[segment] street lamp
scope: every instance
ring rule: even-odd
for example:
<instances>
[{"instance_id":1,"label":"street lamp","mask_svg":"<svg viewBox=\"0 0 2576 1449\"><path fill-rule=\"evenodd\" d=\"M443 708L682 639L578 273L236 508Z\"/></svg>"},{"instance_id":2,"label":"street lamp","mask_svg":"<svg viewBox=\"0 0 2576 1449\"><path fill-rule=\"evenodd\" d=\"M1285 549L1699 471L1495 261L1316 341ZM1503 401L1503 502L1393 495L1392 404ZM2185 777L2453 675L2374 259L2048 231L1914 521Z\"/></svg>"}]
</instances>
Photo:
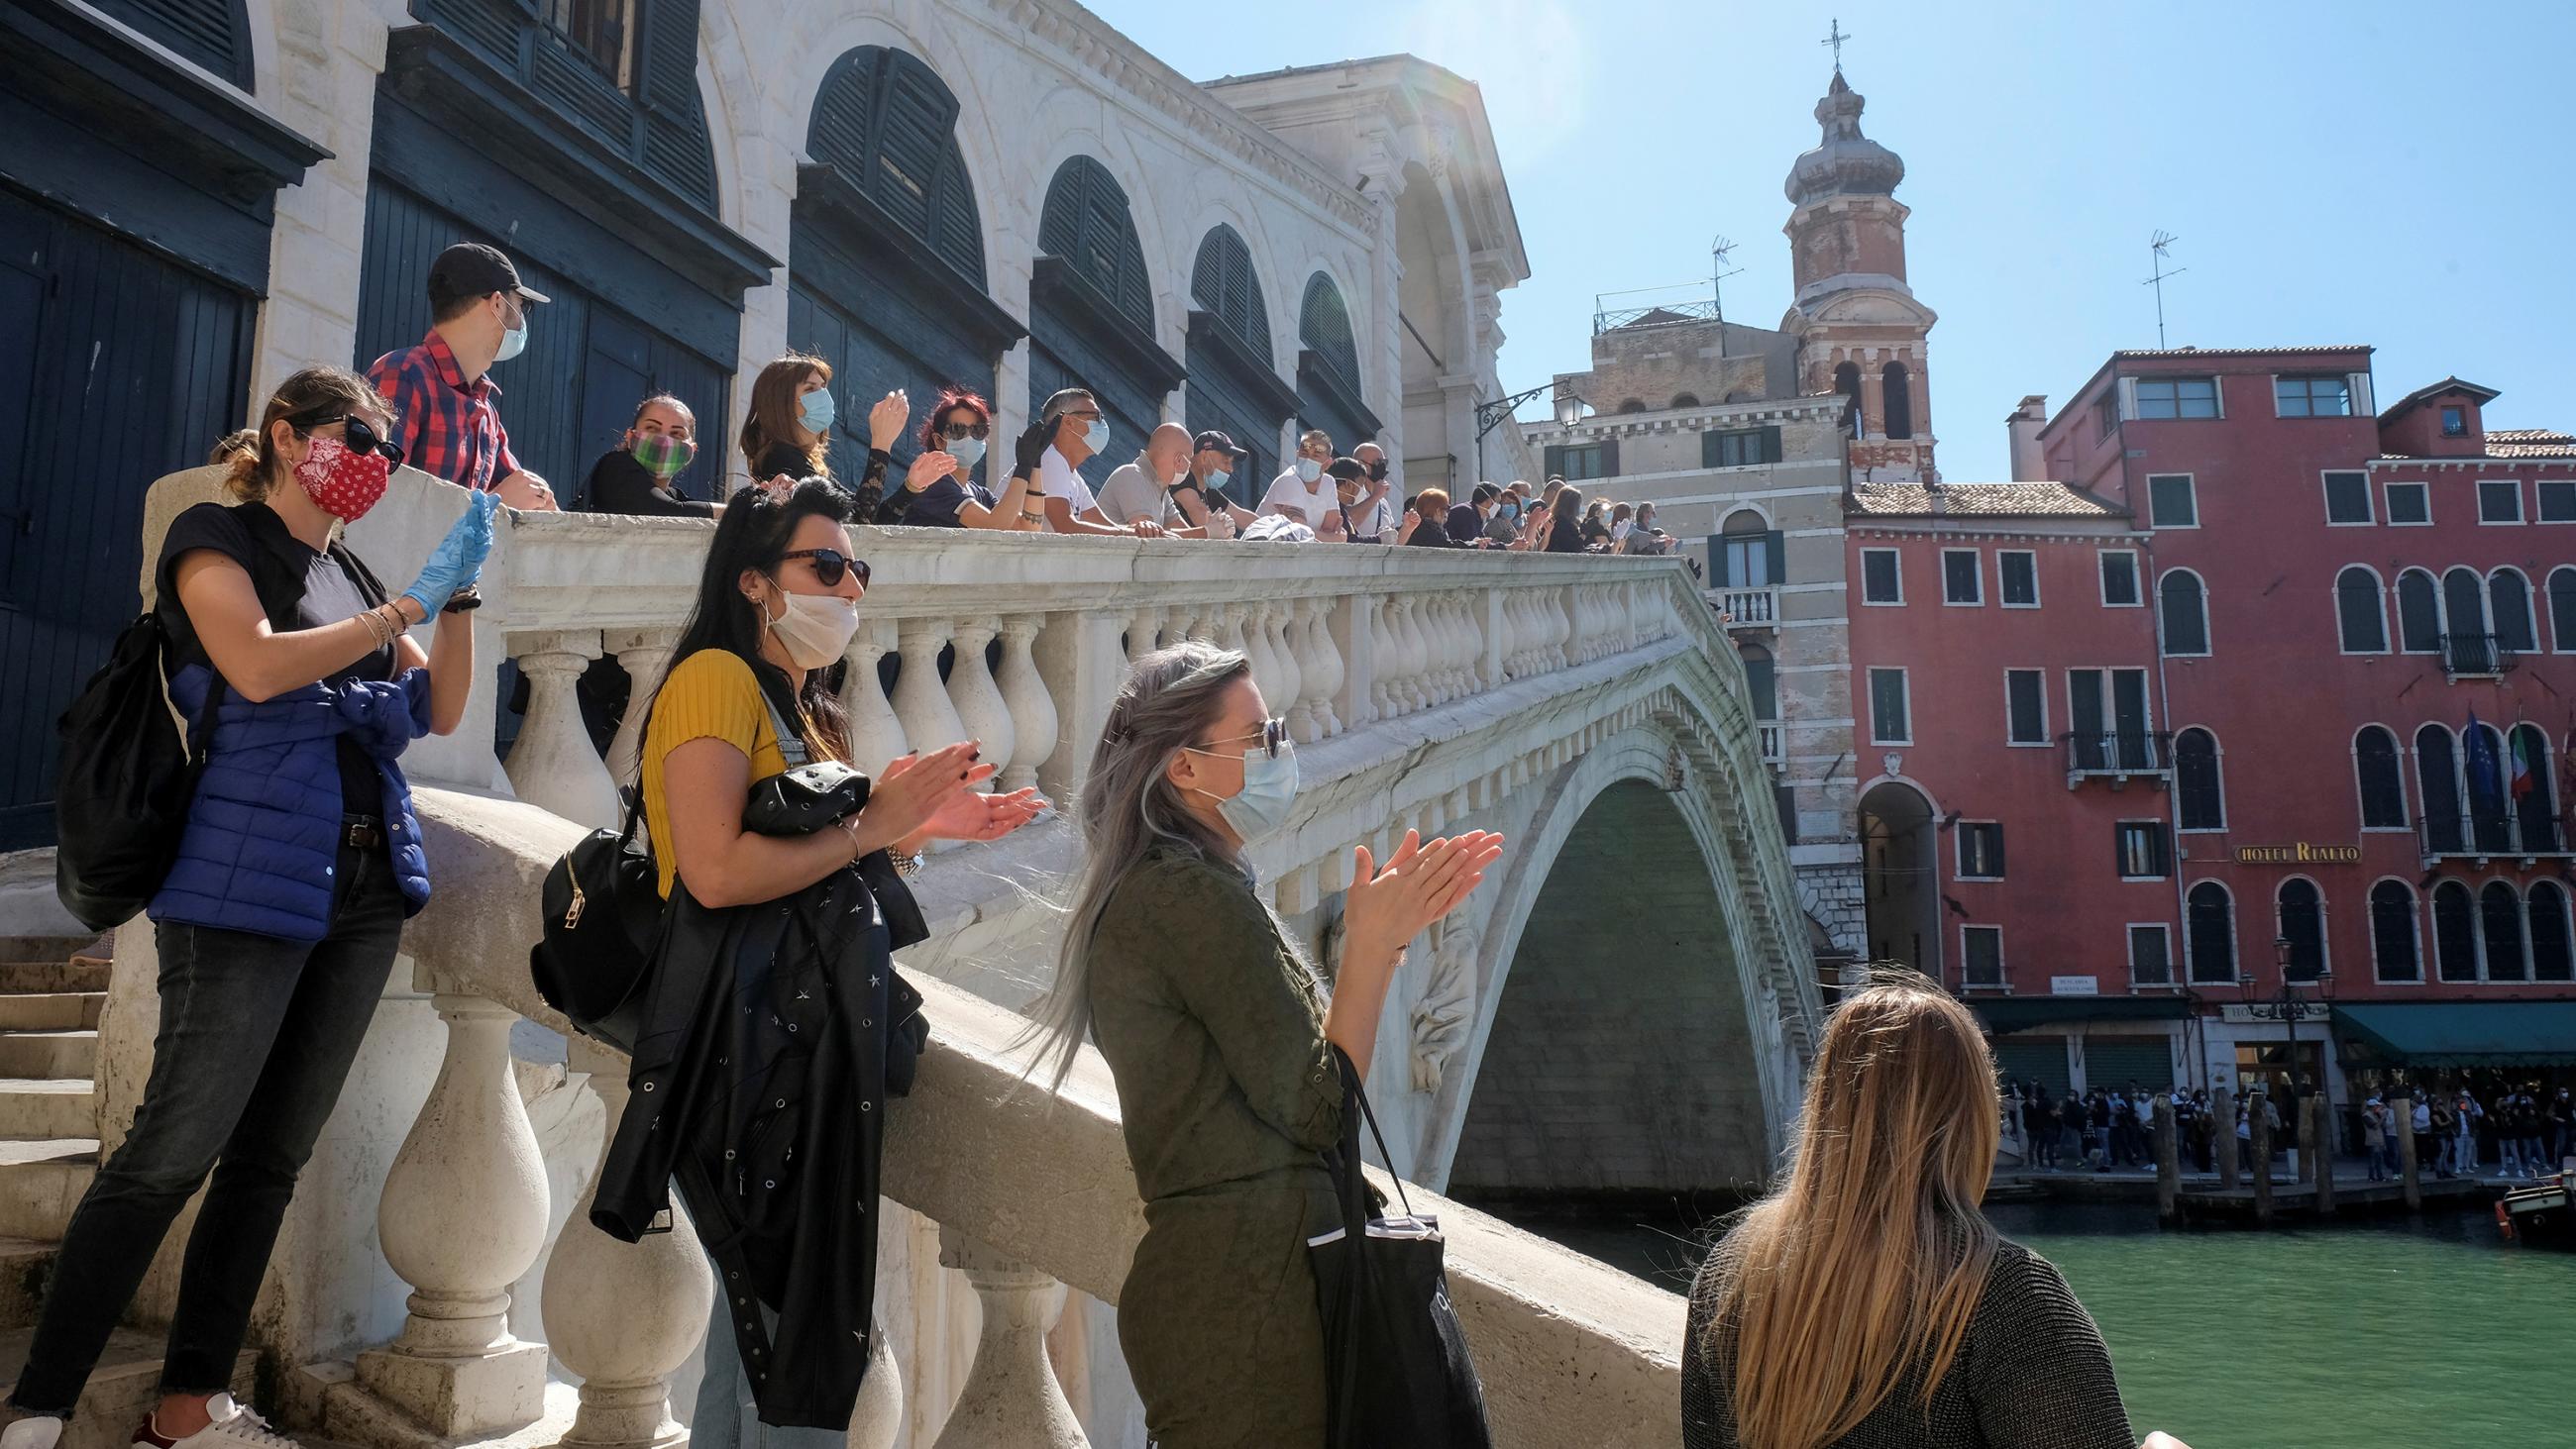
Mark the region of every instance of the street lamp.
<instances>
[{"instance_id":1,"label":"street lamp","mask_svg":"<svg viewBox=\"0 0 2576 1449\"><path fill-rule=\"evenodd\" d=\"M1567 381L1561 379L1545 384L1477 405L1475 410L1478 469L1478 478L1470 481L1486 481L1484 439L1493 429L1512 416L1518 407L1542 393L1554 389L1553 414L1558 426L1570 427L1580 419L1585 404Z\"/></svg>"},{"instance_id":2,"label":"street lamp","mask_svg":"<svg viewBox=\"0 0 2576 1449\"><path fill-rule=\"evenodd\" d=\"M2288 1049L2283 1078L2290 1084L2293 1112L2297 1104L2295 1089L2297 1068L2298 1022L2308 1018L2323 1018L2330 1014L2333 980L2330 966L2322 965L2312 983L2317 1000L2302 1000L2289 970L2294 943L2285 932L2275 938L2274 951L2280 994L2268 998L2259 995L2256 980L2250 972L2238 977L2248 1018L2258 1021L2281 1021L2285 1026ZM2329 1076L2322 1060L2318 1090L2325 1102L2325 1133L2332 1134L2332 1107ZM2321 1144L2311 1144L2311 1150L2321 1150Z\"/></svg>"}]
</instances>

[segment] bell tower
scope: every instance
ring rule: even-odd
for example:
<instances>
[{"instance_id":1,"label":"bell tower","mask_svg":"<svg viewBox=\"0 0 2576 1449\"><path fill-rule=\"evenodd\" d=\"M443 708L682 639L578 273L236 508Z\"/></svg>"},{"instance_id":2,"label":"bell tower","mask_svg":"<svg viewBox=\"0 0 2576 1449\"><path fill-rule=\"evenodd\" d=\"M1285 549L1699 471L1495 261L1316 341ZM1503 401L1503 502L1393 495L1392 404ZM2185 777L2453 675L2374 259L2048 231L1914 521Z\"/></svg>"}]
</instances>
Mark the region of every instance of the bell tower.
<instances>
[{"instance_id":1,"label":"bell tower","mask_svg":"<svg viewBox=\"0 0 2576 1449\"><path fill-rule=\"evenodd\" d=\"M1865 98L1850 87L1837 64L1827 90L1813 111L1822 131L1819 145L1796 158L1784 188L1794 209L1784 229L1792 247L1795 296L1780 329L1798 338L1798 375L1802 394L1840 392L1853 399L1852 481L1935 483L1926 340L1937 316L1915 298L1907 281L1904 228L1910 210L1892 195L1905 173L1900 156L1862 134L1860 123Z\"/></svg>"}]
</instances>

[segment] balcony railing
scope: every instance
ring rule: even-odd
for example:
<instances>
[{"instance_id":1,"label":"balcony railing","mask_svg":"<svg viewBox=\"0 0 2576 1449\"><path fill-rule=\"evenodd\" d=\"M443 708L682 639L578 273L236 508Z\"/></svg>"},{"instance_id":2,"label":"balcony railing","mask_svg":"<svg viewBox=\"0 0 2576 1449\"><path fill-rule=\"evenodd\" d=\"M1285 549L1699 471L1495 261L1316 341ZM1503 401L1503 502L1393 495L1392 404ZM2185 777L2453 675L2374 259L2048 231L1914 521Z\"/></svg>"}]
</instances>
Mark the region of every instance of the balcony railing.
<instances>
[{"instance_id":1,"label":"balcony railing","mask_svg":"<svg viewBox=\"0 0 2576 1449\"><path fill-rule=\"evenodd\" d=\"M2555 814L2493 811L2474 811L2465 813L2421 816L2417 822L2421 854L2427 863L2444 858L2576 858L2576 844L2571 844L2567 821Z\"/></svg>"},{"instance_id":2,"label":"balcony railing","mask_svg":"<svg viewBox=\"0 0 2576 1449\"><path fill-rule=\"evenodd\" d=\"M1778 589L1772 586L1724 588L1716 591L1718 607L1725 616L1726 627L1731 630L1755 629L1776 630L1778 622Z\"/></svg>"},{"instance_id":3,"label":"balcony railing","mask_svg":"<svg viewBox=\"0 0 2576 1449\"><path fill-rule=\"evenodd\" d=\"M2495 634L2444 634L2438 639L2446 676L2453 679L2495 677L2514 666L2515 650L2506 647Z\"/></svg>"},{"instance_id":4,"label":"balcony railing","mask_svg":"<svg viewBox=\"0 0 2576 1449\"><path fill-rule=\"evenodd\" d=\"M2069 732L2058 737L2067 750L2068 787L2074 790L2087 778L2109 778L2117 788L2131 777L2142 777L2159 786L2169 779L2173 768L2170 732L2117 731L2104 733Z\"/></svg>"},{"instance_id":5,"label":"balcony railing","mask_svg":"<svg viewBox=\"0 0 2576 1449\"><path fill-rule=\"evenodd\" d=\"M1774 765L1783 763L1785 758L1784 729L1778 722L1756 722L1756 730L1760 754L1764 763Z\"/></svg>"}]
</instances>

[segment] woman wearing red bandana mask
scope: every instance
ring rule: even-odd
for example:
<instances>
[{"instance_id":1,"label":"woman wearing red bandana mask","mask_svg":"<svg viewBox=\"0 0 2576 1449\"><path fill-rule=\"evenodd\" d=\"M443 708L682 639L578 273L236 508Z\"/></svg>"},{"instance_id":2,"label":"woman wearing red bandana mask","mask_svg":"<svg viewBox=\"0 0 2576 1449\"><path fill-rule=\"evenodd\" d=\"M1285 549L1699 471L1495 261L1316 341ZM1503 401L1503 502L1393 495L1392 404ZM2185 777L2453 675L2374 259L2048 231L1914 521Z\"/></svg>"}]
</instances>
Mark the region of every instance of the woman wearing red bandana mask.
<instances>
[{"instance_id":1,"label":"woman wearing red bandana mask","mask_svg":"<svg viewBox=\"0 0 2576 1449\"><path fill-rule=\"evenodd\" d=\"M285 380L263 409L254 450L231 464L237 506L203 503L172 521L155 575L172 699L205 757L171 869L151 904L162 1006L152 1072L129 1136L103 1166L68 1226L0 1447L54 1449L100 1353L180 1209L213 1172L187 1253L158 1404L134 1442L199 1449L278 1441L228 1391L256 1293L297 1177L334 1105L388 980L403 922L427 900L430 875L397 756L411 739L459 725L474 671L471 627L460 615L440 618L427 651L407 635L466 593L492 544L496 498L453 489L465 511L412 588L393 598L333 532L380 501L399 455L386 405L363 380L340 368L309 368Z\"/></svg>"}]
</instances>

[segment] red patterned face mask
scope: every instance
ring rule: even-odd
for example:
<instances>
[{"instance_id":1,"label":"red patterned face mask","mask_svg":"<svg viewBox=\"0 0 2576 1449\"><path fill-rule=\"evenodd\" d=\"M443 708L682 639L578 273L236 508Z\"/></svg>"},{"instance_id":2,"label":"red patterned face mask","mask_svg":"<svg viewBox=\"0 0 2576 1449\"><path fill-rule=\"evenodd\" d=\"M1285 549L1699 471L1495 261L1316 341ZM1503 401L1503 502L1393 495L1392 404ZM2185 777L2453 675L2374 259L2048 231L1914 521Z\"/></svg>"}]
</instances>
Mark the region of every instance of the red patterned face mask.
<instances>
[{"instance_id":1,"label":"red patterned face mask","mask_svg":"<svg viewBox=\"0 0 2576 1449\"><path fill-rule=\"evenodd\" d=\"M392 464L377 453L357 453L336 438L317 436L311 438L309 456L293 470L298 482L315 504L327 513L346 522L355 522L374 507L387 491Z\"/></svg>"}]
</instances>

